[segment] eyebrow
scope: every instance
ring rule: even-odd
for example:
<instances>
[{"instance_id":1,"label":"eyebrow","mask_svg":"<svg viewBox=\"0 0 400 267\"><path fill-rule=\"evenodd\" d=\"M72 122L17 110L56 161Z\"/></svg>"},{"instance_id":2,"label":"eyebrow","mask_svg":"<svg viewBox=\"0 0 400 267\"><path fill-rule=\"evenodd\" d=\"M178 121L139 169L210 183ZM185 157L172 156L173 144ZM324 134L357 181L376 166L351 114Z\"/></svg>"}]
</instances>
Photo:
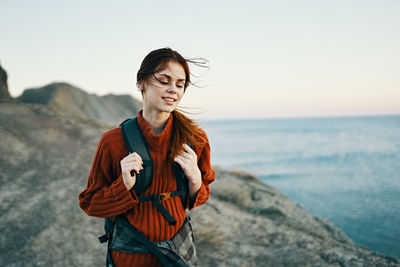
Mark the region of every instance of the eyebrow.
<instances>
[{"instance_id":1,"label":"eyebrow","mask_svg":"<svg viewBox=\"0 0 400 267\"><path fill-rule=\"evenodd\" d=\"M159 74L159 75L167 77L168 79L172 79L171 78L169 75L165 74ZM178 81L185 81L185 79L178 79Z\"/></svg>"}]
</instances>

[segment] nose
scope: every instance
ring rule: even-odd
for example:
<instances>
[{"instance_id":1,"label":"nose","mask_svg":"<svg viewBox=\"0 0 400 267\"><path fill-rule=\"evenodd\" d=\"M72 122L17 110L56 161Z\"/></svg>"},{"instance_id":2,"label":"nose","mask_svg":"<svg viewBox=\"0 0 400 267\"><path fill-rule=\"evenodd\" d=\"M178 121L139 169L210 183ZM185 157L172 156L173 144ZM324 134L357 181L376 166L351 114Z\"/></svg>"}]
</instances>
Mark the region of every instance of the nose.
<instances>
[{"instance_id":1,"label":"nose","mask_svg":"<svg viewBox=\"0 0 400 267\"><path fill-rule=\"evenodd\" d=\"M172 93L176 93L178 90L177 86L173 84L170 86L169 87L167 92Z\"/></svg>"}]
</instances>

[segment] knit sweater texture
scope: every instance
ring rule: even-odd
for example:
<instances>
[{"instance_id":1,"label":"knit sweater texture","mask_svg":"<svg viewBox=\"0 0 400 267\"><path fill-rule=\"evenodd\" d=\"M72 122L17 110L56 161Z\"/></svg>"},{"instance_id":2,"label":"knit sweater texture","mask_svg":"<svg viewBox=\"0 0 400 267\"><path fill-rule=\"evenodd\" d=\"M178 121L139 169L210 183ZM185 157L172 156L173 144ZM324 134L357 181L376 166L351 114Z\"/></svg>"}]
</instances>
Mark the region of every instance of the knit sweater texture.
<instances>
[{"instance_id":1,"label":"knit sweater texture","mask_svg":"<svg viewBox=\"0 0 400 267\"><path fill-rule=\"evenodd\" d=\"M176 225L171 225L150 201L138 202L138 198L133 189L129 190L124 184L121 171L120 161L129 154L122 133L120 126L105 132L101 137L93 161L89 175L86 189L79 194L79 205L88 215L103 218L115 216L124 213L130 223L145 235L151 242L171 239L178 231L183 224L186 216L186 211L182 205L181 200L178 196L160 202L176 220ZM144 120L141 109L138 114L138 122L145 138L154 164L153 171L153 180L149 187L141 195L157 194L177 190L177 186L172 163L168 158L172 135L173 115L170 115L162 132L156 136L148 123ZM202 183L199 191L188 207L190 210L205 203L209 197L210 193L209 184L215 180L215 171L211 168L210 155L210 147L206 133L201 131L202 135L207 141L200 146L193 148L197 156L198 166L202 175ZM135 254L116 251L112 251L112 255L115 266L161 266L159 260L152 253L140 254Z\"/></svg>"}]
</instances>

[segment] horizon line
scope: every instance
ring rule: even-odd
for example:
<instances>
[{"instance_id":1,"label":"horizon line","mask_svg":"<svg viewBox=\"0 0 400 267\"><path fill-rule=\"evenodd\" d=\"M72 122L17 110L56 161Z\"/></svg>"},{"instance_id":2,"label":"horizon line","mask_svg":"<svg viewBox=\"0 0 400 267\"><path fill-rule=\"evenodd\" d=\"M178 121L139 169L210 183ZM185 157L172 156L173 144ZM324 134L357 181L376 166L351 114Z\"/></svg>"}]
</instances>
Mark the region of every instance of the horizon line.
<instances>
[{"instance_id":1,"label":"horizon line","mask_svg":"<svg viewBox=\"0 0 400 267\"><path fill-rule=\"evenodd\" d=\"M281 117L277 116L265 117L251 117L229 118L200 118L195 120L206 121L233 121L254 120L252 121L259 120L282 120L289 119L287 120L294 119L325 119L348 118L360 118L383 117L393 117L400 116L400 112L398 113L393 113L371 114L352 114L330 115L317 115L291 116Z\"/></svg>"}]
</instances>

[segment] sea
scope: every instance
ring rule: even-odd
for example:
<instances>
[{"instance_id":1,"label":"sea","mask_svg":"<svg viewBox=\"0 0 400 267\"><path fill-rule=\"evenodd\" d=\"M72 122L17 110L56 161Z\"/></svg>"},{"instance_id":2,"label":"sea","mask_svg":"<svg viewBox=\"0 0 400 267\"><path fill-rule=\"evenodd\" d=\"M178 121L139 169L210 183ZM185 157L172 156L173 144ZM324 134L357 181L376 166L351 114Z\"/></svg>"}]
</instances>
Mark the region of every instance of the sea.
<instances>
[{"instance_id":1,"label":"sea","mask_svg":"<svg viewBox=\"0 0 400 267\"><path fill-rule=\"evenodd\" d=\"M223 120L207 120L199 122L206 131L210 142L212 164L228 169L240 169L258 176L261 181L278 189L295 202L303 207L314 215L328 219L358 244L375 251L400 257L400 115L384 116L305 118L259 119Z\"/></svg>"}]
</instances>

